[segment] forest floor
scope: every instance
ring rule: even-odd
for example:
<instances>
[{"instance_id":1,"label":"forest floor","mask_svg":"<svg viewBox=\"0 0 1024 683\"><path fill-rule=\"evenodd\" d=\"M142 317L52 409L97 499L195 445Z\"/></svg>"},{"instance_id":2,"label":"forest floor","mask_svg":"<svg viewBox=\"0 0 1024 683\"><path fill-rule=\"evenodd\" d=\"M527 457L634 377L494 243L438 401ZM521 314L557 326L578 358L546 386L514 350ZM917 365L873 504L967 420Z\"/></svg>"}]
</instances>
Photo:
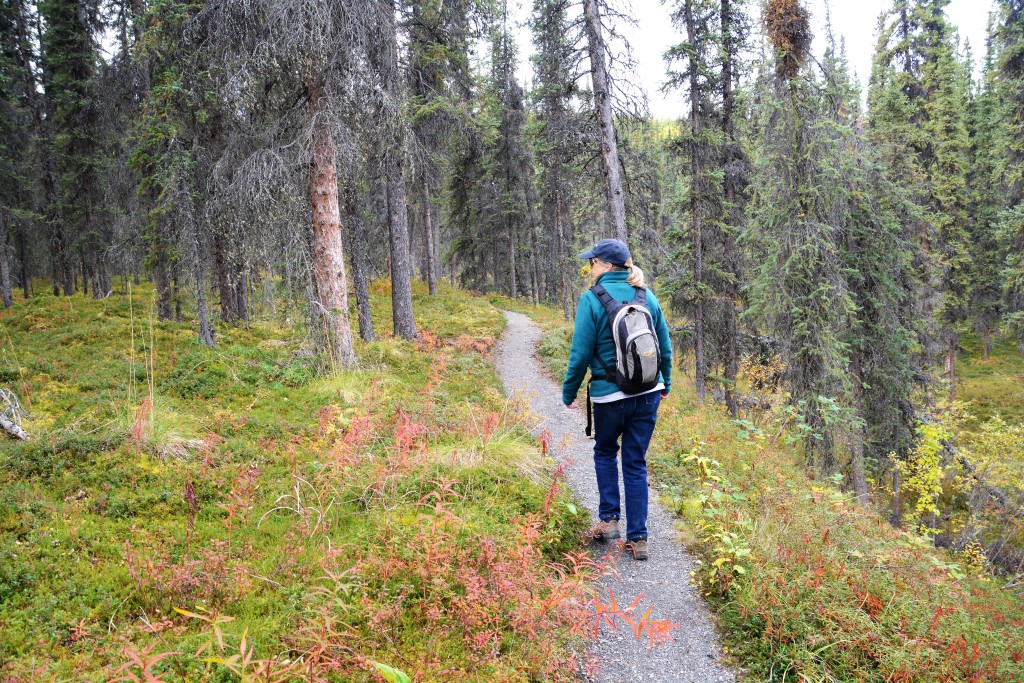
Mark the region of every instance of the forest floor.
<instances>
[{"instance_id":1,"label":"forest floor","mask_svg":"<svg viewBox=\"0 0 1024 683\"><path fill-rule=\"evenodd\" d=\"M1024 683L1024 595L1009 580L995 578L969 555L937 548L913 530L896 529L886 520L887 499L881 494L868 509L858 505L832 481L816 481L806 466L784 411L754 411L734 421L720 405L700 406L684 373L678 372L671 398L662 406L648 461L653 484L661 493L662 505L681 520L677 526L696 562L695 582L717 618L724 652L743 669L743 680L756 681L910 683ZM993 398L986 382L1000 393L993 406L1004 416L1024 408L1018 379L1023 364L1008 346L998 345L989 362L981 361L970 345L961 378L965 393ZM563 376L573 328L554 311L525 309L544 327L538 353L555 376Z\"/></svg>"},{"instance_id":2,"label":"forest floor","mask_svg":"<svg viewBox=\"0 0 1024 683\"><path fill-rule=\"evenodd\" d=\"M243 680L403 680L392 668L420 681L572 680L581 666L570 645L589 629L594 603L588 588L591 565L580 544L590 520L552 480L553 462L529 432L519 406L507 400L489 357L506 319L489 301L447 287L431 298L417 285L414 301L421 338L413 343L389 338L358 345L359 370L319 369L305 332L282 307L262 310L248 328L218 325L216 348L199 345L191 323L153 321L151 286L129 293L123 288L106 300L40 295L0 312L0 382L20 396L31 442L0 441L0 678L6 683L156 680L204 683ZM385 282L373 284L373 313L379 331L390 321L390 292Z\"/></svg>"},{"instance_id":3,"label":"forest floor","mask_svg":"<svg viewBox=\"0 0 1024 683\"><path fill-rule=\"evenodd\" d=\"M645 580L671 552L672 521L661 517L647 565L619 557L593 591L600 570L581 541L591 523L586 501L570 497L550 452L564 447L559 438L532 434L539 413L565 420L576 464L586 476L589 452L578 416L561 407L557 392L538 391L554 403L528 411L523 395L506 396L493 363L494 343L508 326L502 308L526 313L542 328L536 352L555 378L563 375L571 328L557 311L443 287L435 298L417 284L413 299L422 339L407 342L386 337L358 346L359 370L331 372L317 366L306 332L278 301L261 299L259 317L247 329L218 325L215 349L199 346L191 322L154 322L150 286L98 300L41 294L0 313L0 381L22 399L32 442L0 441L0 679L7 683L136 680L151 674L167 681L306 680L326 672L343 681L401 680L391 666L419 681L571 681L585 663L580 645L602 610L618 627L601 626L598 652L608 673L629 670L634 657L601 647L621 647L659 664L651 680L688 680L665 655L702 656L708 676L725 675L711 653L744 673L743 680L998 683L1024 681L1024 600L964 555L934 548L917 534L892 528L877 509L861 509L832 482L811 480L778 412L733 421L717 406L699 407L683 376L663 406L649 460L651 474L693 560L692 577L678 573L676 598L654 597ZM969 345L963 370L964 392L1001 393L996 408L1006 416L1014 407L1020 362L999 347L990 364L978 363ZM377 281L371 297L378 331L390 321L390 289ZM720 626L720 647L689 585L691 578ZM662 634L675 622L668 648L639 649ZM592 480L575 481L583 492L593 491ZM625 605L646 592L634 610Z\"/></svg>"},{"instance_id":4,"label":"forest floor","mask_svg":"<svg viewBox=\"0 0 1024 683\"><path fill-rule=\"evenodd\" d=\"M989 359L985 360L981 343L975 335L967 335L962 344L964 351L958 365L958 398L965 402L970 417L968 426L976 426L997 415L1009 423L1024 425L1024 359L1016 344L1008 340L998 339L993 343Z\"/></svg>"},{"instance_id":5,"label":"forest floor","mask_svg":"<svg viewBox=\"0 0 1024 683\"><path fill-rule=\"evenodd\" d=\"M695 586L691 585L691 574L697 567L678 538L674 519L657 500L651 500L648 523L651 551L649 561L636 562L620 543L591 543L591 551L605 570L601 582L621 606L637 602L637 614L651 610L650 619L671 623L670 641L652 648L649 639L639 639L627 630L605 629L590 649L600 666L589 680L611 683L623 681L657 681L663 683L707 683L736 680L731 672L719 662L723 656L712 617ZM523 314L507 312L508 326L494 354L498 371L510 395L522 395L537 417L536 433L547 433L560 462L564 463L566 479L577 500L593 513L597 508L597 488L593 462L592 440L584 435L585 419L579 410L567 410L561 403L561 386L548 377L548 371L535 356L542 331Z\"/></svg>"}]
</instances>

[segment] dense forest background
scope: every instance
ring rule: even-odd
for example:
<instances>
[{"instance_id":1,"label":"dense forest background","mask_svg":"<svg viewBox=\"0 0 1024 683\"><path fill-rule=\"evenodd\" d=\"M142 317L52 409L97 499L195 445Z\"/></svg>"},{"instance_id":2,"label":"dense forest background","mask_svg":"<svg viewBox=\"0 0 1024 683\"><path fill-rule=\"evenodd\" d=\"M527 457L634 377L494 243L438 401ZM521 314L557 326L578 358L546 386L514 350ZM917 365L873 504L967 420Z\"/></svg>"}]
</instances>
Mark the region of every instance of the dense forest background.
<instances>
[{"instance_id":1,"label":"dense forest background","mask_svg":"<svg viewBox=\"0 0 1024 683\"><path fill-rule=\"evenodd\" d=\"M914 522L959 545L979 535L976 526L948 525L935 490L949 461L976 477L987 453L1010 454L1020 431L997 423L970 458L952 444L947 419L958 391L958 358L965 338L978 339L985 351L1006 338L1024 348L1024 1L995 2L980 79L973 76L973 56L944 15L947 0L898 0L881 16L865 111L840 45L829 34L824 55L812 55L808 14L797 0L672 0L679 41L666 57L666 71L681 97L678 121L653 121L629 92L613 27L629 17L607 0L532 0L533 87L520 84L509 6L498 0L40 0L1 0L0 5L0 284L5 308L36 296L117 295L147 277L156 285L155 316L194 320L203 344L216 345L214 317L230 326L268 315L308 327L310 338L334 364L354 363L352 311L362 340L375 338L368 307L371 281L389 282L394 335L413 339L412 281L420 277L434 293L438 280L557 306L570 318L584 279L576 253L598 237L624 238L675 314L677 340L701 401L720 401L736 419L757 411L759 389L783 394L814 476L836 477L862 499L884 488L897 524L912 509ZM988 550L1020 534L1020 488L1005 464L1003 481L985 480L975 507L1000 520ZM1003 554L1003 562L1019 571L1024 554Z\"/></svg>"}]
</instances>

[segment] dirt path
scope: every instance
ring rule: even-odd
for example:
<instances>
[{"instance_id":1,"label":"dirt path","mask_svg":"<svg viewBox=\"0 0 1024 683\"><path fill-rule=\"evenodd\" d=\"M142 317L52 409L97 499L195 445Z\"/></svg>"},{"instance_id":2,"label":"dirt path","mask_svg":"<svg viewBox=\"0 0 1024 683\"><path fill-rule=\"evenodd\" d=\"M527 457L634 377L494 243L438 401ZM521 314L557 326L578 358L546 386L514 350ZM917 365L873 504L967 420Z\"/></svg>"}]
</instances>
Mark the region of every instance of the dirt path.
<instances>
[{"instance_id":1,"label":"dirt path","mask_svg":"<svg viewBox=\"0 0 1024 683\"><path fill-rule=\"evenodd\" d=\"M600 579L613 590L620 605L627 605L639 594L644 593L643 607L654 605L654 619L668 619L680 625L673 633L674 641L665 647L646 648L647 639L638 641L624 629L615 634L604 627L592 650L603 666L592 680L603 683L668 682L704 683L736 681L733 673L720 663L721 651L710 613L688 578L695 564L676 537L673 518L651 495L649 511L650 560L636 563L626 552L615 563L616 572ZM548 378L534 352L542 332L524 315L506 311L508 327L495 352L497 369L509 393L525 392L531 407L541 420L537 432L546 429L552 434L552 446L562 445L563 458L568 461L567 480L581 503L596 517L597 491L592 455L592 440L584 436L585 416L582 410L572 411L562 406L560 386ZM594 543L591 551L601 554L614 549L614 545Z\"/></svg>"}]
</instances>

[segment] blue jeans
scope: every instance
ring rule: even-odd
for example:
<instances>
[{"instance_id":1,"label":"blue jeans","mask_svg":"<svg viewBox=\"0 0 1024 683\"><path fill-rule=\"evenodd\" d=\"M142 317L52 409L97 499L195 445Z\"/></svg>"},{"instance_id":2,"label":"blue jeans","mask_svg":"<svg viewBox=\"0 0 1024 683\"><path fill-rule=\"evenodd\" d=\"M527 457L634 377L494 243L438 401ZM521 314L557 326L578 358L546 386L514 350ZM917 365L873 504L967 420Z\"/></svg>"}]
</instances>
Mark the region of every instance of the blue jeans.
<instances>
[{"instance_id":1,"label":"blue jeans","mask_svg":"<svg viewBox=\"0 0 1024 683\"><path fill-rule=\"evenodd\" d=\"M647 539L648 491L646 454L656 423L661 397L658 391L607 403L594 403L595 438L594 453L596 476L599 493L599 519L604 520L621 517L617 455L621 436L622 463L622 475L626 506L626 540Z\"/></svg>"}]
</instances>

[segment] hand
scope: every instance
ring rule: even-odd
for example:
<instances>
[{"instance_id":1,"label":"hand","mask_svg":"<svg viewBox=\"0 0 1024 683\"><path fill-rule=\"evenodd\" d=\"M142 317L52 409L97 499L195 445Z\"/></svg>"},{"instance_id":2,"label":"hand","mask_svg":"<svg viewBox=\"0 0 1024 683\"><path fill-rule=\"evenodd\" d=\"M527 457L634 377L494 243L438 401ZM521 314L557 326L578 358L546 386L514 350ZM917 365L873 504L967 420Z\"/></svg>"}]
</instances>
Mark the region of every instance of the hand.
<instances>
[{"instance_id":1,"label":"hand","mask_svg":"<svg viewBox=\"0 0 1024 683\"><path fill-rule=\"evenodd\" d=\"M662 392L660 395L662 400L667 399L669 395L670 394L666 392Z\"/></svg>"},{"instance_id":2,"label":"hand","mask_svg":"<svg viewBox=\"0 0 1024 683\"><path fill-rule=\"evenodd\" d=\"M573 403L565 404L565 405L567 409L574 409L576 406L575 402L571 402Z\"/></svg>"}]
</instances>

